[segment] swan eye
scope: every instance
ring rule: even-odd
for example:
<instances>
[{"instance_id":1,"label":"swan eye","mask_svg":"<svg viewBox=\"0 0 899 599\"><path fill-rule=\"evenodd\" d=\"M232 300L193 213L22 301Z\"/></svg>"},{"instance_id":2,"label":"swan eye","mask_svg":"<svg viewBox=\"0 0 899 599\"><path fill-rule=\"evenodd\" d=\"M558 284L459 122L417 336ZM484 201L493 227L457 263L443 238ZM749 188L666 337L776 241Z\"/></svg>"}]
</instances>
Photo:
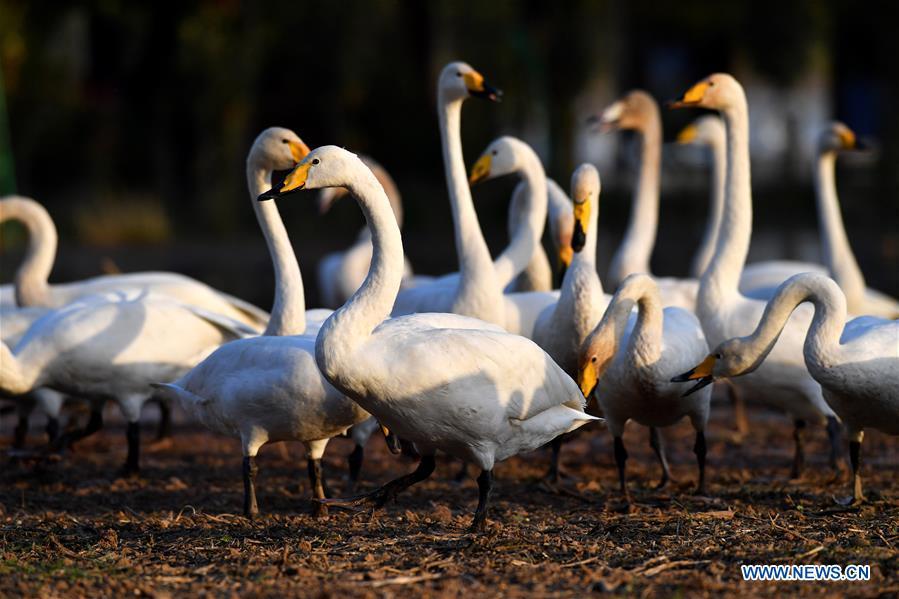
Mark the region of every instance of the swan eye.
<instances>
[{"instance_id":1,"label":"swan eye","mask_svg":"<svg viewBox=\"0 0 899 599\"><path fill-rule=\"evenodd\" d=\"M456 74L456 76L461 78L464 75L459 71L457 71Z\"/></svg>"},{"instance_id":2,"label":"swan eye","mask_svg":"<svg viewBox=\"0 0 899 599\"><path fill-rule=\"evenodd\" d=\"M591 362L595 363L597 362L597 358L596 356L592 356L591 358Z\"/></svg>"},{"instance_id":3,"label":"swan eye","mask_svg":"<svg viewBox=\"0 0 899 599\"><path fill-rule=\"evenodd\" d=\"M284 138L286 139L282 139L281 141L283 144L287 144L289 143L288 139Z\"/></svg>"},{"instance_id":4,"label":"swan eye","mask_svg":"<svg viewBox=\"0 0 899 599\"><path fill-rule=\"evenodd\" d=\"M498 152L495 148L494 150L492 150L491 154L494 155L494 156L498 154Z\"/></svg>"},{"instance_id":5,"label":"swan eye","mask_svg":"<svg viewBox=\"0 0 899 599\"><path fill-rule=\"evenodd\" d=\"M311 162L312 165L318 165L320 162L321 161L317 158L313 158L313 159Z\"/></svg>"},{"instance_id":6,"label":"swan eye","mask_svg":"<svg viewBox=\"0 0 899 599\"><path fill-rule=\"evenodd\" d=\"M710 88L711 87L715 86L715 81L710 81L709 84Z\"/></svg>"}]
</instances>

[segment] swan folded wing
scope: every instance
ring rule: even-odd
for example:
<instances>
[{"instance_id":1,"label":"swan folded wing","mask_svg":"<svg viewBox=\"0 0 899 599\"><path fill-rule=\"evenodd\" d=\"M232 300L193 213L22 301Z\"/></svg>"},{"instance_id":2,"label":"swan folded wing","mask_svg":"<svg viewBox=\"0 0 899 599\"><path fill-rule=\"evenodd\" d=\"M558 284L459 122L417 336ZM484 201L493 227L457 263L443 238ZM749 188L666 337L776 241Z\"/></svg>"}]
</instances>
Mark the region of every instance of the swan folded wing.
<instances>
[{"instance_id":1,"label":"swan folded wing","mask_svg":"<svg viewBox=\"0 0 899 599\"><path fill-rule=\"evenodd\" d=\"M194 315L219 329L224 334L235 339L257 336L260 333L252 327L230 317L207 310L198 306L177 302L181 307Z\"/></svg>"},{"instance_id":2,"label":"swan folded wing","mask_svg":"<svg viewBox=\"0 0 899 599\"><path fill-rule=\"evenodd\" d=\"M217 293L235 309L245 315L248 319L256 321L260 329L265 327L269 320L270 314L264 310L247 301L233 295L218 291Z\"/></svg>"}]
</instances>

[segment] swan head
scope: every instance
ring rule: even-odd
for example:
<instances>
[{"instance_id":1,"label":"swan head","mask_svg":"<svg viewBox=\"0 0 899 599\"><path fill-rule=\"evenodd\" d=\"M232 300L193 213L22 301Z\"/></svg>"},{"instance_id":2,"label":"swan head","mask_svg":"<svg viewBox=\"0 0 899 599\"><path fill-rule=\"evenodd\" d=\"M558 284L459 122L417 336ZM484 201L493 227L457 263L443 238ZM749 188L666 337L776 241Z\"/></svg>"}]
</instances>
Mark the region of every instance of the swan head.
<instances>
[{"instance_id":1,"label":"swan head","mask_svg":"<svg viewBox=\"0 0 899 599\"><path fill-rule=\"evenodd\" d=\"M478 159L472 168L469 181L471 185L484 181L524 170L526 161L529 156L535 156L532 149L524 142L511 136L503 136L491 142Z\"/></svg>"},{"instance_id":2,"label":"swan head","mask_svg":"<svg viewBox=\"0 0 899 599\"><path fill-rule=\"evenodd\" d=\"M668 103L669 108L699 107L715 110L724 110L745 104L745 97L742 87L734 77L725 73L715 73L703 79L692 86L678 99Z\"/></svg>"},{"instance_id":3,"label":"swan head","mask_svg":"<svg viewBox=\"0 0 899 599\"><path fill-rule=\"evenodd\" d=\"M288 174L278 189L272 189L260 195L258 200L263 201L276 198L305 189L319 189L331 187L349 187L367 173L373 182L377 182L372 173L356 155L340 147L330 145L320 147L313 150Z\"/></svg>"},{"instance_id":4,"label":"swan head","mask_svg":"<svg viewBox=\"0 0 899 599\"><path fill-rule=\"evenodd\" d=\"M578 363L577 382L585 398L589 398L595 390L598 383L613 360L616 351L614 335L612 333L612 327L604 328L599 324L585 339L579 352Z\"/></svg>"},{"instance_id":5,"label":"swan head","mask_svg":"<svg viewBox=\"0 0 899 599\"><path fill-rule=\"evenodd\" d=\"M672 382L682 382L695 381L695 385L682 394L686 397L691 394L721 378L728 378L747 374L757 368L762 361L759 356L753 357L746 350L746 338L734 338L723 342L698 365L686 372L671 379Z\"/></svg>"},{"instance_id":6,"label":"swan head","mask_svg":"<svg viewBox=\"0 0 899 599\"><path fill-rule=\"evenodd\" d=\"M832 152L836 152L857 149L859 146L855 133L846 125L839 121L835 121L828 124L821 132L818 141L818 149L821 154Z\"/></svg>"},{"instance_id":7,"label":"swan head","mask_svg":"<svg viewBox=\"0 0 899 599\"><path fill-rule=\"evenodd\" d=\"M268 170L284 170L291 169L310 153L310 149L292 130L280 127L270 127L261 132L254 141L248 157L248 162L254 165L260 166Z\"/></svg>"},{"instance_id":8,"label":"swan head","mask_svg":"<svg viewBox=\"0 0 899 599\"><path fill-rule=\"evenodd\" d=\"M501 100L502 92L486 82L484 77L477 71L465 62L455 61L445 66L438 79L438 94L444 101L456 101L465 99L469 97L478 97L497 102Z\"/></svg>"},{"instance_id":9,"label":"swan head","mask_svg":"<svg viewBox=\"0 0 899 599\"><path fill-rule=\"evenodd\" d=\"M598 208L598 197L600 190L600 178L597 170L593 165L585 163L579 166L572 175L571 183L574 224L571 240L571 249L575 252L581 252L586 242L587 231L589 231L591 211Z\"/></svg>"},{"instance_id":10,"label":"swan head","mask_svg":"<svg viewBox=\"0 0 899 599\"><path fill-rule=\"evenodd\" d=\"M650 94L642 90L633 90L620 99L605 108L599 116L593 116L588 119L588 124L604 133L617 130L643 130L658 111L656 103Z\"/></svg>"},{"instance_id":11,"label":"swan head","mask_svg":"<svg viewBox=\"0 0 899 599\"><path fill-rule=\"evenodd\" d=\"M724 144L726 140L726 132L724 124L720 117L710 114L700 117L682 129L679 133L676 139L677 143L683 145L694 144L711 146Z\"/></svg>"}]
</instances>

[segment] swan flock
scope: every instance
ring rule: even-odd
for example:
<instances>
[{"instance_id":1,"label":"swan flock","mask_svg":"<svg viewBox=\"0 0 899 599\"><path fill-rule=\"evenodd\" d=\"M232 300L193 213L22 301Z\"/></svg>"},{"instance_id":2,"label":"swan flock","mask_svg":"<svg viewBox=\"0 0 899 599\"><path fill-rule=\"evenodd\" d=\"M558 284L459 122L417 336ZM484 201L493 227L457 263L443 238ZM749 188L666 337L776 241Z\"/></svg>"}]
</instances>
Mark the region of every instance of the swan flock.
<instances>
[{"instance_id":1,"label":"swan flock","mask_svg":"<svg viewBox=\"0 0 899 599\"><path fill-rule=\"evenodd\" d=\"M844 123L824 123L816 149L814 178L823 258L821 264L779 260L745 264L752 232L749 111L742 86L731 74L715 73L690 86L669 108L712 110L678 134L677 142L709 148L711 187L707 227L684 277L658 276L649 270L659 219L663 110L645 90L631 90L586 124L602 133L633 130L641 142L631 215L604 282L597 272L597 240L601 211L601 173L590 163L572 169L568 191L547 176L541 158L527 142L509 135L498 136L467 169L461 138L461 112L468 99L498 101L502 94L468 63L450 62L437 80L437 112L458 271L434 276L415 274L403 246L401 188L377 161L333 144L312 149L292 130L274 126L261 132L249 150L245 168L249 200L265 241L275 275L274 301L270 313L189 277L171 272L117 274L64 283L50 283L58 236L51 217L37 201L16 195L0 199L0 221L20 221L28 235L28 247L12 284L0 286L0 400L14 403L19 420L12 451L24 453L30 413L37 408L47 416L49 442L31 455L61 452L102 427L105 404L116 403L127 423L126 475L140 473L140 417L144 403L174 404L213 432L239 439L243 456L244 514L257 516L257 451L268 442L297 441L305 447L313 510L323 517L330 507L381 506L434 473L438 451L477 468L478 500L470 530L485 530L496 462L549 445L552 451L548 485L559 485L564 439L609 428L623 501L630 502L623 431L630 420L647 428L665 486L671 479L661 430L688 418L695 432L696 494L719 488L706 464L706 438L714 382L724 383L751 407L762 403L788 416L794 423L792 477L803 474L807 425L822 425L830 441L829 464L839 472L846 433L852 477L850 503L863 502L861 446L865 429L899 434L899 301L867 286L842 222L834 170L837 154L855 150L855 135ZM277 205L312 200L324 211L341 196L353 197L367 224L347 250L327 255L316 272L327 309L307 309L300 267ZM474 190L503 175L518 179L509 206L509 244L497 257L492 257L475 211ZM364 494L355 494L368 438L382 434L390 449L419 457L416 469ZM354 439L344 497L331 497L321 461L330 440L343 434ZM88 406L88 424L61 431L59 421L70 404ZM542 241L547 222L552 252L545 252ZM273 171L290 171L273 187Z\"/></svg>"}]
</instances>

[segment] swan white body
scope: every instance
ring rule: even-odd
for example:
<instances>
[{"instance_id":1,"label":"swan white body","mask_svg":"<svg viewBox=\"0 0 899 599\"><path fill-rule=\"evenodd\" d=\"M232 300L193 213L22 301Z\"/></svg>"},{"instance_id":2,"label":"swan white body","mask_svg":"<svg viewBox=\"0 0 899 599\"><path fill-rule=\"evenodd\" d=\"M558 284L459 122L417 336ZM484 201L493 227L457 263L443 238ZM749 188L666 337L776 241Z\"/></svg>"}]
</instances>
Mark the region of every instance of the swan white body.
<instances>
[{"instance_id":1,"label":"swan white body","mask_svg":"<svg viewBox=\"0 0 899 599\"><path fill-rule=\"evenodd\" d=\"M322 326L316 345L316 361L327 379L399 435L414 442L423 458L415 477L396 480L383 489L400 490L431 474L434 452L440 450L480 466L487 474L478 478L482 493L475 525L482 524L490 485L489 473L496 461L539 446L556 436L594 419L583 412L584 401L573 381L535 343L518 336L485 328L482 322L458 316L419 314L387 319L401 284L403 251L399 230L386 198L375 178L353 154L331 145L316 149L287 179L288 189L339 186L349 187L366 217L375 247L369 275L360 290ZM468 321L471 328L460 329L458 324Z\"/></svg>"},{"instance_id":2,"label":"swan white body","mask_svg":"<svg viewBox=\"0 0 899 599\"><path fill-rule=\"evenodd\" d=\"M719 110L727 126L727 179L723 214L715 253L701 280L696 311L709 344L716 345L726 339L747 334L765 309L765 302L745 297L739 292L738 284L750 241L752 222L752 208L750 170L748 150L748 112L742 86L727 74L715 74L692 87L675 106L699 106ZM820 387L809 374L802 359L801 349L812 315L810 310L798 309L785 329L764 365L755 373L734 381L737 388L756 400L787 412L797 420L797 449L794 472L797 476L801 468L800 421L820 422L835 415L824 400Z\"/></svg>"},{"instance_id":3,"label":"swan white body","mask_svg":"<svg viewBox=\"0 0 899 599\"><path fill-rule=\"evenodd\" d=\"M50 285L47 280L55 260L57 241L57 234L52 219L43 207L32 199L15 196L0 199L0 221L20 220L28 230L29 242L25 260L17 271L13 295L18 306L40 306L48 308L58 308L85 296L101 294L126 288L139 289L159 295L166 295L186 304L194 305L204 310L218 313L258 329L263 328L268 319L268 314L249 303L218 291L187 276L168 272L148 272L100 276L75 282ZM11 292L5 288L0 298L6 306Z\"/></svg>"},{"instance_id":4,"label":"swan white body","mask_svg":"<svg viewBox=\"0 0 899 599\"><path fill-rule=\"evenodd\" d=\"M837 284L825 276L817 274L798 274L783 283L768 304L754 331L746 337L728 340L720 344L710 357L712 377L739 376L755 371L768 358L771 345L791 319L790 315L804 302L812 302L815 313L803 345L803 356L809 372L823 388L826 400L848 429L855 481L853 493L856 501L863 500L859 470L859 452L865 428L873 428L892 435L899 435L899 322L867 316L846 322L847 309L846 298Z\"/></svg>"},{"instance_id":5,"label":"swan white body","mask_svg":"<svg viewBox=\"0 0 899 599\"><path fill-rule=\"evenodd\" d=\"M357 290L364 280L369 268L372 250L370 236L367 228L363 228L352 246L346 250L330 253L323 257L318 266L318 279L320 296L324 305L332 309L340 306ZM372 170L387 194L398 223L402 228L402 199L398 188L386 169L371 158L362 157L363 162ZM336 188L329 188L321 191L319 198L319 209L321 213L327 212L334 201L342 195L341 190ZM410 262L405 259L403 288L410 288L422 283L427 279L414 277Z\"/></svg>"},{"instance_id":6,"label":"swan white body","mask_svg":"<svg viewBox=\"0 0 899 599\"><path fill-rule=\"evenodd\" d=\"M699 320L691 312L677 307L663 308L657 286L650 276L643 274L633 274L622 282L599 324L586 340L581 353L578 378L583 392L588 396L595 388L597 401L615 439L615 453L618 464L622 491L627 493L624 471L625 451L621 440L625 424L630 420L651 428L668 427L688 416L697 434L697 454L700 466L699 488L703 490L705 450L704 431L709 417L711 388L707 388L689 397L682 397L682 386L671 382L671 378L702 359L709 351ZM667 465L660 453L663 469L663 483L668 479ZM635 305L639 312L632 316Z\"/></svg>"},{"instance_id":7,"label":"swan white body","mask_svg":"<svg viewBox=\"0 0 899 599\"><path fill-rule=\"evenodd\" d=\"M628 226L623 239L610 264L608 278L609 285L616 286L627 276L634 273L651 273L650 260L656 237L658 220L662 129L658 106L650 95L640 90L634 90L605 109L599 119L602 130L629 129L640 133L641 143L639 172ZM698 280L672 277L655 277L664 305L680 307L690 311L694 311L698 286Z\"/></svg>"}]
</instances>

